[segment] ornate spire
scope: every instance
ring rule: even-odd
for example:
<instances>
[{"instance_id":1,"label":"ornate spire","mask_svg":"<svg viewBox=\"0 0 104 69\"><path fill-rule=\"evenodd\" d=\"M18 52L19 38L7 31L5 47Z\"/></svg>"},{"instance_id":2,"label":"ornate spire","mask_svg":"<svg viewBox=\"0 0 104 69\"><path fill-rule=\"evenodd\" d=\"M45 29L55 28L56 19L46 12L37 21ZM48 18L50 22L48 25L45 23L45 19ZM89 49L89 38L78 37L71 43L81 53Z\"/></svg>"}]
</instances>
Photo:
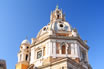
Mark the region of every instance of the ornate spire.
<instances>
[{"instance_id":1,"label":"ornate spire","mask_svg":"<svg viewBox=\"0 0 104 69\"><path fill-rule=\"evenodd\" d=\"M62 21L65 21L65 16L62 11L63 10L58 8L60 7L57 5L56 4L56 8L52 13L51 11L50 21L58 21L56 20L60 21L58 20Z\"/></svg>"}]
</instances>

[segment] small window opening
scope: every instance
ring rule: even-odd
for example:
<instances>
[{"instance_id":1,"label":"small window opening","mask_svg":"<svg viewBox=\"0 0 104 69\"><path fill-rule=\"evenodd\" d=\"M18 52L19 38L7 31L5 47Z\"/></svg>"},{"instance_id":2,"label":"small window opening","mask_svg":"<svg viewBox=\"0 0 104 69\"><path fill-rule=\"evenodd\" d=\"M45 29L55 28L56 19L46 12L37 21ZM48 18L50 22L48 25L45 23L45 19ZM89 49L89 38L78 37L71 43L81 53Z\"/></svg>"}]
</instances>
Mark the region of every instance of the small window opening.
<instances>
[{"instance_id":1,"label":"small window opening","mask_svg":"<svg viewBox=\"0 0 104 69\"><path fill-rule=\"evenodd\" d=\"M59 13L59 11L56 12Z\"/></svg>"},{"instance_id":2,"label":"small window opening","mask_svg":"<svg viewBox=\"0 0 104 69\"><path fill-rule=\"evenodd\" d=\"M57 15L57 19L59 19L60 15Z\"/></svg>"},{"instance_id":3,"label":"small window opening","mask_svg":"<svg viewBox=\"0 0 104 69\"><path fill-rule=\"evenodd\" d=\"M64 44L62 47L62 54L65 54L66 53L66 49Z\"/></svg>"},{"instance_id":4,"label":"small window opening","mask_svg":"<svg viewBox=\"0 0 104 69\"><path fill-rule=\"evenodd\" d=\"M43 28L44 32L46 29L47 28Z\"/></svg>"},{"instance_id":5,"label":"small window opening","mask_svg":"<svg viewBox=\"0 0 104 69\"><path fill-rule=\"evenodd\" d=\"M85 60L86 57L84 56L86 56L84 52L82 52L82 60Z\"/></svg>"},{"instance_id":6,"label":"small window opening","mask_svg":"<svg viewBox=\"0 0 104 69\"><path fill-rule=\"evenodd\" d=\"M42 54L42 50L38 52L37 53L37 59L41 58Z\"/></svg>"},{"instance_id":7,"label":"small window opening","mask_svg":"<svg viewBox=\"0 0 104 69\"><path fill-rule=\"evenodd\" d=\"M28 46L27 49L29 48Z\"/></svg>"},{"instance_id":8,"label":"small window opening","mask_svg":"<svg viewBox=\"0 0 104 69\"><path fill-rule=\"evenodd\" d=\"M26 53L26 62L28 59L28 55Z\"/></svg>"},{"instance_id":9,"label":"small window opening","mask_svg":"<svg viewBox=\"0 0 104 69\"><path fill-rule=\"evenodd\" d=\"M60 27L63 27L63 24L60 24Z\"/></svg>"}]
</instances>

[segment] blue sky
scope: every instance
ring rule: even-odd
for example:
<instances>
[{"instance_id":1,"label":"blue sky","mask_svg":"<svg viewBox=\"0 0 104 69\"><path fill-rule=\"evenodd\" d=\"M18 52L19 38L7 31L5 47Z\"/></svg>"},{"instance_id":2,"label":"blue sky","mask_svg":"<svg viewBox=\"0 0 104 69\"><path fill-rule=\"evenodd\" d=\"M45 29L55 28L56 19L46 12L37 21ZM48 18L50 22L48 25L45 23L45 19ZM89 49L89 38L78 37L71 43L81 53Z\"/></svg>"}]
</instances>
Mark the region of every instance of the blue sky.
<instances>
[{"instance_id":1,"label":"blue sky","mask_svg":"<svg viewBox=\"0 0 104 69\"><path fill-rule=\"evenodd\" d=\"M15 65L17 62L17 54L19 50L19 47L21 43L25 38L27 35L29 40L34 37L35 38L40 29L49 22L50 18L50 14L55 8L58 3L60 9L61 7L66 15L66 20L70 23L73 28L77 28L78 31L80 35L83 40L88 40L88 44L90 48L89 53L89 61L93 68L94 69L103 69L104 63L103 64L104 60L103 61L104 56L103 52L104 52L104 15L104 4L103 0L0 0L0 59L5 59L7 63L7 68L10 69L15 69Z\"/></svg>"}]
</instances>

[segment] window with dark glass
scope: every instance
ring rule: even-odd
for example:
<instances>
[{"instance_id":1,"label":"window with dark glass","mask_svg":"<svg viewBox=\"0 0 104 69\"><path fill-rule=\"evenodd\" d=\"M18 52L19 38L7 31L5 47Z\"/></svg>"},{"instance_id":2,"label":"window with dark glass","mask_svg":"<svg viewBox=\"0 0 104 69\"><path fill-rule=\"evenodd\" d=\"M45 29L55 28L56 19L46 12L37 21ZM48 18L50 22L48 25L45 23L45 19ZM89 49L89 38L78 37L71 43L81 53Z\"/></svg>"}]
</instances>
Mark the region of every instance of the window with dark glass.
<instances>
[{"instance_id":1,"label":"window with dark glass","mask_svg":"<svg viewBox=\"0 0 104 69\"><path fill-rule=\"evenodd\" d=\"M27 50L29 48L27 45Z\"/></svg>"},{"instance_id":2,"label":"window with dark glass","mask_svg":"<svg viewBox=\"0 0 104 69\"><path fill-rule=\"evenodd\" d=\"M26 60L28 60L28 55L26 53Z\"/></svg>"},{"instance_id":3,"label":"window with dark glass","mask_svg":"<svg viewBox=\"0 0 104 69\"><path fill-rule=\"evenodd\" d=\"M42 54L42 51L38 51L37 54L37 59L41 58Z\"/></svg>"},{"instance_id":4,"label":"window with dark glass","mask_svg":"<svg viewBox=\"0 0 104 69\"><path fill-rule=\"evenodd\" d=\"M62 47L62 54L66 54L66 48L64 44Z\"/></svg>"},{"instance_id":5,"label":"window with dark glass","mask_svg":"<svg viewBox=\"0 0 104 69\"><path fill-rule=\"evenodd\" d=\"M63 24L60 24L60 27L63 27Z\"/></svg>"},{"instance_id":6,"label":"window with dark glass","mask_svg":"<svg viewBox=\"0 0 104 69\"><path fill-rule=\"evenodd\" d=\"M59 11L56 12L59 13Z\"/></svg>"},{"instance_id":7,"label":"window with dark glass","mask_svg":"<svg viewBox=\"0 0 104 69\"><path fill-rule=\"evenodd\" d=\"M60 15L57 15L57 19L59 19Z\"/></svg>"},{"instance_id":8,"label":"window with dark glass","mask_svg":"<svg viewBox=\"0 0 104 69\"><path fill-rule=\"evenodd\" d=\"M44 27L43 29L45 32L46 28L46 27Z\"/></svg>"},{"instance_id":9,"label":"window with dark glass","mask_svg":"<svg viewBox=\"0 0 104 69\"><path fill-rule=\"evenodd\" d=\"M82 53L82 60L85 60L86 56L86 55L83 51Z\"/></svg>"}]
</instances>

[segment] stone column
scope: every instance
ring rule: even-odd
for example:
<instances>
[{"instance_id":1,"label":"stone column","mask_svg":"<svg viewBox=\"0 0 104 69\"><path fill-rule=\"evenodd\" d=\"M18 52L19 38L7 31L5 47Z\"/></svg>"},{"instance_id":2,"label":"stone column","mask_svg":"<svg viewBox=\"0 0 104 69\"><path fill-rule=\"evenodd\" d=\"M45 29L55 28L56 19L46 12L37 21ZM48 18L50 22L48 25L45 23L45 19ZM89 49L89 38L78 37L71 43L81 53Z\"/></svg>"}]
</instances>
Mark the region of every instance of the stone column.
<instances>
[{"instance_id":1,"label":"stone column","mask_svg":"<svg viewBox=\"0 0 104 69\"><path fill-rule=\"evenodd\" d=\"M68 55L68 45L66 43L66 58Z\"/></svg>"},{"instance_id":2,"label":"stone column","mask_svg":"<svg viewBox=\"0 0 104 69\"><path fill-rule=\"evenodd\" d=\"M56 42L53 42L53 58L56 58Z\"/></svg>"},{"instance_id":3,"label":"stone column","mask_svg":"<svg viewBox=\"0 0 104 69\"><path fill-rule=\"evenodd\" d=\"M71 56L73 57L75 54L74 50L75 52L74 48L75 50L74 46L74 45L75 44L71 43Z\"/></svg>"},{"instance_id":4,"label":"stone column","mask_svg":"<svg viewBox=\"0 0 104 69\"><path fill-rule=\"evenodd\" d=\"M61 44L58 46L60 46L59 49L59 54L62 54Z\"/></svg>"},{"instance_id":5,"label":"stone column","mask_svg":"<svg viewBox=\"0 0 104 69\"><path fill-rule=\"evenodd\" d=\"M44 52L43 47L42 48L42 59L44 55L43 56Z\"/></svg>"},{"instance_id":6,"label":"stone column","mask_svg":"<svg viewBox=\"0 0 104 69\"><path fill-rule=\"evenodd\" d=\"M35 59L36 56L38 56L34 53L36 53L34 48L32 48L31 51L31 58L30 56L31 60L30 58L30 63L33 63Z\"/></svg>"},{"instance_id":7,"label":"stone column","mask_svg":"<svg viewBox=\"0 0 104 69\"><path fill-rule=\"evenodd\" d=\"M21 59L20 52L18 55L18 62L22 61L21 60L20 57Z\"/></svg>"},{"instance_id":8,"label":"stone column","mask_svg":"<svg viewBox=\"0 0 104 69\"><path fill-rule=\"evenodd\" d=\"M80 58L80 52L79 47L77 43L75 43L75 54L77 58Z\"/></svg>"},{"instance_id":9,"label":"stone column","mask_svg":"<svg viewBox=\"0 0 104 69\"><path fill-rule=\"evenodd\" d=\"M27 54L23 53L22 54L22 61L25 61L25 57L27 57L25 55Z\"/></svg>"},{"instance_id":10,"label":"stone column","mask_svg":"<svg viewBox=\"0 0 104 69\"><path fill-rule=\"evenodd\" d=\"M47 58L48 54L48 43L46 43L46 47L45 45L46 48L45 55Z\"/></svg>"},{"instance_id":11,"label":"stone column","mask_svg":"<svg viewBox=\"0 0 104 69\"><path fill-rule=\"evenodd\" d=\"M48 55L51 56L52 56L52 42L50 40L48 48Z\"/></svg>"},{"instance_id":12,"label":"stone column","mask_svg":"<svg viewBox=\"0 0 104 69\"><path fill-rule=\"evenodd\" d=\"M75 42L74 46L75 44L75 56L78 57L78 50L77 52L78 48L77 50L77 44Z\"/></svg>"}]
</instances>

